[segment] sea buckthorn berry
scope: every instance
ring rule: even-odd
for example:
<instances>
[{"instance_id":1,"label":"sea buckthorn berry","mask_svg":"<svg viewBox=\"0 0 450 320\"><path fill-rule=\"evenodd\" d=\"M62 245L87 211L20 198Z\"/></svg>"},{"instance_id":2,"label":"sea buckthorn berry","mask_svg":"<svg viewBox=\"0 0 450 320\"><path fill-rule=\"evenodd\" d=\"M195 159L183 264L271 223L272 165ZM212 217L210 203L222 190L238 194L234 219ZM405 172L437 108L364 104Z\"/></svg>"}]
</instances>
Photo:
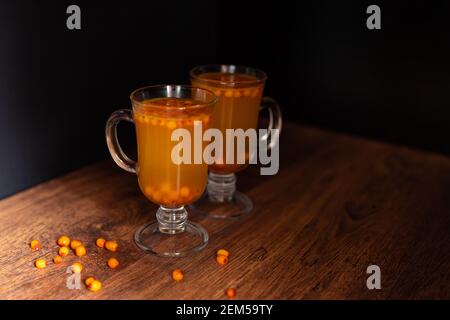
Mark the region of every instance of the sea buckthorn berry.
<instances>
[{"instance_id":1,"label":"sea buckthorn berry","mask_svg":"<svg viewBox=\"0 0 450 320\"><path fill-rule=\"evenodd\" d=\"M69 248L67 247L60 247L58 251L59 256L63 257L68 255L69 253Z\"/></svg>"},{"instance_id":2,"label":"sea buckthorn berry","mask_svg":"<svg viewBox=\"0 0 450 320\"><path fill-rule=\"evenodd\" d=\"M101 248L105 248L104 247L106 240L103 238L98 238L96 241L96 245Z\"/></svg>"},{"instance_id":3,"label":"sea buckthorn berry","mask_svg":"<svg viewBox=\"0 0 450 320\"><path fill-rule=\"evenodd\" d=\"M95 292L99 291L102 287L102 283L98 280L95 280L95 279L88 285L88 289L93 292Z\"/></svg>"},{"instance_id":4,"label":"sea buckthorn berry","mask_svg":"<svg viewBox=\"0 0 450 320\"><path fill-rule=\"evenodd\" d=\"M115 252L117 251L118 247L118 243L114 240L109 240L105 242L105 248L110 251Z\"/></svg>"},{"instance_id":5,"label":"sea buckthorn berry","mask_svg":"<svg viewBox=\"0 0 450 320\"><path fill-rule=\"evenodd\" d=\"M85 247L81 245L81 246L76 247L75 250L75 254L79 257L86 255L86 249Z\"/></svg>"},{"instance_id":6,"label":"sea buckthorn berry","mask_svg":"<svg viewBox=\"0 0 450 320\"><path fill-rule=\"evenodd\" d=\"M245 89L243 93L245 97L246 95L247 97L251 95L252 91L251 89Z\"/></svg>"},{"instance_id":7,"label":"sea buckthorn berry","mask_svg":"<svg viewBox=\"0 0 450 320\"><path fill-rule=\"evenodd\" d=\"M222 255L228 257L230 255L229 251L228 251L224 249L219 249L216 254L217 255Z\"/></svg>"},{"instance_id":8,"label":"sea buckthorn berry","mask_svg":"<svg viewBox=\"0 0 450 320\"><path fill-rule=\"evenodd\" d=\"M235 90L234 95L235 98L240 98L242 94L241 93L239 90Z\"/></svg>"},{"instance_id":9,"label":"sea buckthorn berry","mask_svg":"<svg viewBox=\"0 0 450 320\"><path fill-rule=\"evenodd\" d=\"M62 236L57 240L57 244L61 247L66 247L70 245L70 238L66 236Z\"/></svg>"},{"instance_id":10,"label":"sea buckthorn berry","mask_svg":"<svg viewBox=\"0 0 450 320\"><path fill-rule=\"evenodd\" d=\"M177 281L181 281L184 277L184 274L182 270L180 269L176 269L172 271L172 276L173 280Z\"/></svg>"},{"instance_id":11,"label":"sea buckthorn berry","mask_svg":"<svg viewBox=\"0 0 450 320\"><path fill-rule=\"evenodd\" d=\"M223 265L227 264L228 262L228 257L224 255L217 255L216 260L218 264Z\"/></svg>"},{"instance_id":12,"label":"sea buckthorn berry","mask_svg":"<svg viewBox=\"0 0 450 320\"><path fill-rule=\"evenodd\" d=\"M225 97L229 98L233 97L233 91L231 90L226 90L225 93Z\"/></svg>"},{"instance_id":13,"label":"sea buckthorn berry","mask_svg":"<svg viewBox=\"0 0 450 320\"><path fill-rule=\"evenodd\" d=\"M82 245L82 242L79 240L72 240L70 244L71 248L74 250L78 247Z\"/></svg>"},{"instance_id":14,"label":"sea buckthorn berry","mask_svg":"<svg viewBox=\"0 0 450 320\"><path fill-rule=\"evenodd\" d=\"M62 262L62 257L58 255L53 258L53 262L56 264L58 264Z\"/></svg>"},{"instance_id":15,"label":"sea buckthorn berry","mask_svg":"<svg viewBox=\"0 0 450 320\"><path fill-rule=\"evenodd\" d=\"M46 260L44 259L37 259L35 262L35 266L39 269L45 268L47 264L46 265Z\"/></svg>"},{"instance_id":16,"label":"sea buckthorn berry","mask_svg":"<svg viewBox=\"0 0 450 320\"><path fill-rule=\"evenodd\" d=\"M258 88L254 88L252 91L251 97L254 98L256 98L259 94L260 92Z\"/></svg>"},{"instance_id":17,"label":"sea buckthorn berry","mask_svg":"<svg viewBox=\"0 0 450 320\"><path fill-rule=\"evenodd\" d=\"M210 119L210 116L208 115L204 115L202 118L202 122L205 124L209 123Z\"/></svg>"},{"instance_id":18,"label":"sea buckthorn berry","mask_svg":"<svg viewBox=\"0 0 450 320\"><path fill-rule=\"evenodd\" d=\"M85 283L87 287L88 285L88 288L95 279L94 278L94 277L89 277L85 279Z\"/></svg>"},{"instance_id":19,"label":"sea buckthorn berry","mask_svg":"<svg viewBox=\"0 0 450 320\"><path fill-rule=\"evenodd\" d=\"M222 92L223 91L219 89L217 90L212 91L214 92L214 93L217 97L221 96Z\"/></svg>"},{"instance_id":20,"label":"sea buckthorn berry","mask_svg":"<svg viewBox=\"0 0 450 320\"><path fill-rule=\"evenodd\" d=\"M155 191L155 193L154 191L152 195L151 195L153 199L156 203L160 203L162 199L162 195L161 192L157 191Z\"/></svg>"},{"instance_id":21,"label":"sea buckthorn berry","mask_svg":"<svg viewBox=\"0 0 450 320\"><path fill-rule=\"evenodd\" d=\"M225 292L228 298L234 298L236 295L236 290L233 288L227 288Z\"/></svg>"},{"instance_id":22,"label":"sea buckthorn berry","mask_svg":"<svg viewBox=\"0 0 450 320\"><path fill-rule=\"evenodd\" d=\"M189 187L185 186L181 187L180 191L180 195L183 197L188 197L190 193L190 191Z\"/></svg>"},{"instance_id":23,"label":"sea buckthorn berry","mask_svg":"<svg viewBox=\"0 0 450 320\"><path fill-rule=\"evenodd\" d=\"M76 262L71 266L72 268L72 272L77 273L81 273L82 269L83 271L83 266L80 262Z\"/></svg>"},{"instance_id":24,"label":"sea buckthorn berry","mask_svg":"<svg viewBox=\"0 0 450 320\"><path fill-rule=\"evenodd\" d=\"M30 243L30 245L31 249L36 251L42 248L42 246L40 242L38 241L40 240L32 240Z\"/></svg>"},{"instance_id":25,"label":"sea buckthorn berry","mask_svg":"<svg viewBox=\"0 0 450 320\"><path fill-rule=\"evenodd\" d=\"M168 129L172 130L176 128L177 126L176 122L172 120L168 121L167 121L166 125Z\"/></svg>"},{"instance_id":26,"label":"sea buckthorn berry","mask_svg":"<svg viewBox=\"0 0 450 320\"><path fill-rule=\"evenodd\" d=\"M112 269L117 268L119 265L119 261L115 258L110 258L107 262L108 266Z\"/></svg>"}]
</instances>

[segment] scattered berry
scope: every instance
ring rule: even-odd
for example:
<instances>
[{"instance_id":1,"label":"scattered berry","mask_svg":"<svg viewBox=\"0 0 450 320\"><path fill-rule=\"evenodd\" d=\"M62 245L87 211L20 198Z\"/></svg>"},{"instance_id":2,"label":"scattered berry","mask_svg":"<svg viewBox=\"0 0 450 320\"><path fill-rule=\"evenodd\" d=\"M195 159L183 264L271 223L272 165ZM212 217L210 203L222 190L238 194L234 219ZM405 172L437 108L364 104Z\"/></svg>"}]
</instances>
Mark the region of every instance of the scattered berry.
<instances>
[{"instance_id":1,"label":"scattered berry","mask_svg":"<svg viewBox=\"0 0 450 320\"><path fill-rule=\"evenodd\" d=\"M60 247L58 251L59 256L63 257L68 255L69 253L69 248L67 247Z\"/></svg>"},{"instance_id":2,"label":"scattered berry","mask_svg":"<svg viewBox=\"0 0 450 320\"><path fill-rule=\"evenodd\" d=\"M80 245L75 248L75 254L79 257L86 255L86 248L84 246Z\"/></svg>"},{"instance_id":3,"label":"scattered berry","mask_svg":"<svg viewBox=\"0 0 450 320\"><path fill-rule=\"evenodd\" d=\"M119 261L115 258L110 258L107 263L110 268L113 269L119 266Z\"/></svg>"},{"instance_id":4,"label":"scattered berry","mask_svg":"<svg viewBox=\"0 0 450 320\"><path fill-rule=\"evenodd\" d=\"M181 281L184 277L184 274L182 270L180 269L176 269L172 271L172 276L173 280L177 281Z\"/></svg>"},{"instance_id":5,"label":"scattered berry","mask_svg":"<svg viewBox=\"0 0 450 320\"><path fill-rule=\"evenodd\" d=\"M30 243L30 245L31 249L36 251L42 248L42 246L40 242L38 241L40 240L32 240Z\"/></svg>"},{"instance_id":6,"label":"scattered berry","mask_svg":"<svg viewBox=\"0 0 450 320\"><path fill-rule=\"evenodd\" d=\"M109 240L105 242L105 248L110 251L115 252L117 251L118 247L118 243L116 241L112 240Z\"/></svg>"},{"instance_id":7,"label":"scattered berry","mask_svg":"<svg viewBox=\"0 0 450 320\"><path fill-rule=\"evenodd\" d=\"M227 288L225 292L228 298L234 298L236 295L236 290L233 288Z\"/></svg>"},{"instance_id":8,"label":"scattered berry","mask_svg":"<svg viewBox=\"0 0 450 320\"><path fill-rule=\"evenodd\" d=\"M62 236L57 240L57 244L61 247L68 247L70 244L70 238L67 236Z\"/></svg>"},{"instance_id":9,"label":"scattered berry","mask_svg":"<svg viewBox=\"0 0 450 320\"><path fill-rule=\"evenodd\" d=\"M102 287L102 283L98 280L95 280L95 279L88 285L88 289L93 292L95 292L99 291Z\"/></svg>"},{"instance_id":10,"label":"scattered berry","mask_svg":"<svg viewBox=\"0 0 450 320\"><path fill-rule=\"evenodd\" d=\"M62 257L59 255L58 255L53 258L53 262L56 264L58 264L62 262Z\"/></svg>"},{"instance_id":11,"label":"scattered berry","mask_svg":"<svg viewBox=\"0 0 450 320\"><path fill-rule=\"evenodd\" d=\"M85 283L87 287L88 285L88 288L95 279L94 278L94 277L89 277L85 279Z\"/></svg>"},{"instance_id":12,"label":"scattered berry","mask_svg":"<svg viewBox=\"0 0 450 320\"><path fill-rule=\"evenodd\" d=\"M72 272L75 273L81 273L82 269L83 271L83 266L80 262L76 262L71 266L72 268Z\"/></svg>"},{"instance_id":13,"label":"scattered berry","mask_svg":"<svg viewBox=\"0 0 450 320\"><path fill-rule=\"evenodd\" d=\"M38 259L35 261L35 265L38 269L42 269L45 268L47 264L46 265L46 260L44 259Z\"/></svg>"},{"instance_id":14,"label":"scattered berry","mask_svg":"<svg viewBox=\"0 0 450 320\"><path fill-rule=\"evenodd\" d=\"M70 244L71 247L74 251L77 247L82 246L82 242L79 240L72 240Z\"/></svg>"},{"instance_id":15,"label":"scattered berry","mask_svg":"<svg viewBox=\"0 0 450 320\"><path fill-rule=\"evenodd\" d=\"M228 257L230 255L229 251L228 251L224 249L219 249L216 254L217 255L222 255Z\"/></svg>"},{"instance_id":16,"label":"scattered berry","mask_svg":"<svg viewBox=\"0 0 450 320\"><path fill-rule=\"evenodd\" d=\"M216 258L217 263L221 265L224 265L228 263L228 257L224 255L218 255Z\"/></svg>"},{"instance_id":17,"label":"scattered berry","mask_svg":"<svg viewBox=\"0 0 450 320\"><path fill-rule=\"evenodd\" d=\"M104 248L106 240L103 238L98 238L96 241L96 245L101 248Z\"/></svg>"}]
</instances>

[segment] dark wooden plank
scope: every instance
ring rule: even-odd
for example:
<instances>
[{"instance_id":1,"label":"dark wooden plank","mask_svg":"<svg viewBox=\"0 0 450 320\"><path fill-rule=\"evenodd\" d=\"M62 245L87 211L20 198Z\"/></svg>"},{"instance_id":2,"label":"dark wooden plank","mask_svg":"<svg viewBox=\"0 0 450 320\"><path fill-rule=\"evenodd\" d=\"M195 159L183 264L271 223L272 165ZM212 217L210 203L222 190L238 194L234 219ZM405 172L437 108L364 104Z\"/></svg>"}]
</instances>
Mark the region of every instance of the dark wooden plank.
<instances>
[{"instance_id":1,"label":"dark wooden plank","mask_svg":"<svg viewBox=\"0 0 450 320\"><path fill-rule=\"evenodd\" d=\"M281 148L281 167L278 175L269 177L259 176L257 167L252 167L239 174L239 187L253 199L255 206L254 214L244 220L232 222L193 217L210 231L211 241L205 250L194 256L175 259L160 258L145 254L135 247L131 237L135 229L153 216L156 209L138 190L136 178L120 170L108 161L85 168L0 201L0 298L7 299L65 299L130 299L224 299L224 289L231 285L237 288L239 299L305 299L450 298L450 158L310 128L287 125L282 135ZM42 255L50 261L57 251L55 240L61 233L78 238L88 245L88 256L80 259L86 266L82 276L94 275L103 281L104 289L94 294L85 289L71 291L65 287L67 265L79 259L71 255L62 265L50 265L39 271L33 265L34 260ZM116 255L122 263L118 270L109 270L105 263L111 253L97 249L92 242L100 235L118 240L121 248ZM380 265L382 273L382 290L368 290L366 286L366 268L371 264ZM215 250L221 247L230 249L232 256L228 265L221 267L214 262ZM182 283L173 283L169 272L174 268L182 268L187 275ZM27 245L32 238L40 238L45 248L39 252L32 252Z\"/></svg>"}]
</instances>

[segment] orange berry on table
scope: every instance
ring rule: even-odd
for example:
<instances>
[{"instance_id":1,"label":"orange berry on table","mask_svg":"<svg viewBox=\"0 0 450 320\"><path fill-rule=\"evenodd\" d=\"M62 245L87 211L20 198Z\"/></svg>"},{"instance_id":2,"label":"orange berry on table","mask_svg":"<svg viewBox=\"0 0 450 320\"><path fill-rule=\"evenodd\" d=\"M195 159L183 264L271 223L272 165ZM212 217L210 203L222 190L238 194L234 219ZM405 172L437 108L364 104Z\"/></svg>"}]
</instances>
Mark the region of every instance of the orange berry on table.
<instances>
[{"instance_id":1,"label":"orange berry on table","mask_svg":"<svg viewBox=\"0 0 450 320\"><path fill-rule=\"evenodd\" d=\"M44 259L37 259L35 262L35 266L39 269L45 268L47 264L46 265L46 260Z\"/></svg>"},{"instance_id":2,"label":"orange berry on table","mask_svg":"<svg viewBox=\"0 0 450 320\"><path fill-rule=\"evenodd\" d=\"M223 265L227 264L228 260L228 257L224 255L217 255L216 260L218 264Z\"/></svg>"},{"instance_id":3,"label":"orange berry on table","mask_svg":"<svg viewBox=\"0 0 450 320\"><path fill-rule=\"evenodd\" d=\"M93 292L95 292L99 291L102 287L102 283L98 280L95 280L95 279L88 285L88 289Z\"/></svg>"},{"instance_id":4,"label":"orange berry on table","mask_svg":"<svg viewBox=\"0 0 450 320\"><path fill-rule=\"evenodd\" d=\"M105 248L104 247L106 240L103 238L98 238L96 241L96 245L101 248Z\"/></svg>"},{"instance_id":5,"label":"orange berry on table","mask_svg":"<svg viewBox=\"0 0 450 320\"><path fill-rule=\"evenodd\" d=\"M105 242L105 248L110 251L114 252L117 251L118 247L118 243L114 240L109 240Z\"/></svg>"},{"instance_id":6,"label":"orange berry on table","mask_svg":"<svg viewBox=\"0 0 450 320\"><path fill-rule=\"evenodd\" d=\"M82 245L82 242L79 240L72 240L70 244L71 248L74 250L78 247Z\"/></svg>"},{"instance_id":7,"label":"orange berry on table","mask_svg":"<svg viewBox=\"0 0 450 320\"><path fill-rule=\"evenodd\" d=\"M30 246L32 250L38 250L42 248L42 246L40 242L38 241L40 240L33 240L30 242Z\"/></svg>"},{"instance_id":8,"label":"orange berry on table","mask_svg":"<svg viewBox=\"0 0 450 320\"><path fill-rule=\"evenodd\" d=\"M72 264L72 272L77 273L81 273L82 269L83 271L83 265L79 262L75 262L77 263Z\"/></svg>"},{"instance_id":9,"label":"orange berry on table","mask_svg":"<svg viewBox=\"0 0 450 320\"><path fill-rule=\"evenodd\" d=\"M88 285L88 288L95 279L94 278L94 277L89 277L85 279L85 283L87 287Z\"/></svg>"},{"instance_id":10,"label":"orange berry on table","mask_svg":"<svg viewBox=\"0 0 450 320\"><path fill-rule=\"evenodd\" d=\"M110 258L107 263L109 267L113 269L119 266L119 261L115 258Z\"/></svg>"},{"instance_id":11,"label":"orange berry on table","mask_svg":"<svg viewBox=\"0 0 450 320\"><path fill-rule=\"evenodd\" d=\"M228 298L234 298L236 295L236 290L233 288L229 288L225 290L227 291L225 292Z\"/></svg>"},{"instance_id":12,"label":"orange berry on table","mask_svg":"<svg viewBox=\"0 0 450 320\"><path fill-rule=\"evenodd\" d=\"M76 247L75 250L75 254L79 257L86 255L86 249L85 247L81 245L81 246Z\"/></svg>"},{"instance_id":13,"label":"orange berry on table","mask_svg":"<svg viewBox=\"0 0 450 320\"><path fill-rule=\"evenodd\" d=\"M69 248L67 247L60 247L58 251L58 253L61 257L66 256L69 254Z\"/></svg>"},{"instance_id":14,"label":"orange berry on table","mask_svg":"<svg viewBox=\"0 0 450 320\"><path fill-rule=\"evenodd\" d=\"M177 281L181 281L184 277L184 274L182 270L180 269L176 269L172 271L172 276L173 280Z\"/></svg>"},{"instance_id":15,"label":"orange berry on table","mask_svg":"<svg viewBox=\"0 0 450 320\"><path fill-rule=\"evenodd\" d=\"M55 256L53 259L53 262L56 264L58 264L62 262L62 257L58 255L59 256Z\"/></svg>"},{"instance_id":16,"label":"orange berry on table","mask_svg":"<svg viewBox=\"0 0 450 320\"><path fill-rule=\"evenodd\" d=\"M62 247L66 247L70 245L70 238L66 236L62 236L57 240L57 244Z\"/></svg>"},{"instance_id":17,"label":"orange berry on table","mask_svg":"<svg viewBox=\"0 0 450 320\"><path fill-rule=\"evenodd\" d=\"M217 255L222 255L228 257L230 255L229 251L228 251L224 249L219 249L216 254Z\"/></svg>"}]
</instances>

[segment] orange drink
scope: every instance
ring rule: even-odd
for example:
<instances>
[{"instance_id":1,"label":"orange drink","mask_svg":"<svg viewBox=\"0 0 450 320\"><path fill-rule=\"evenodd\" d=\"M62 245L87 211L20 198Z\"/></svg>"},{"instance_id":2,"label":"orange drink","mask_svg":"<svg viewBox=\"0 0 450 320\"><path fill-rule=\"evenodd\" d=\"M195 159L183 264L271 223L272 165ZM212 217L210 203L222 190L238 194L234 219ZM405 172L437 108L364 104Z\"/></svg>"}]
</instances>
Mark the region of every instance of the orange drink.
<instances>
[{"instance_id":1,"label":"orange drink","mask_svg":"<svg viewBox=\"0 0 450 320\"><path fill-rule=\"evenodd\" d=\"M218 98L218 102L213 112L211 128L218 130L222 135L222 145L214 156L214 161L209 167L209 171L206 196L198 200L191 208L208 216L218 218L237 218L251 212L253 205L251 199L244 194L236 190L236 172L242 170L250 163L255 163L256 149L254 144L258 144L258 154L263 150L269 150L274 146L278 146L277 141L282 124L281 111L276 101L268 97L263 97L263 90L267 76L263 71L250 67L231 65L204 65L195 67L190 73L192 85L213 92ZM269 112L269 125L266 131L261 132L257 131L259 113L263 108ZM267 147L260 148L265 142Z\"/></svg>"},{"instance_id":2,"label":"orange drink","mask_svg":"<svg viewBox=\"0 0 450 320\"><path fill-rule=\"evenodd\" d=\"M207 244L209 237L207 231L198 224L188 221L188 212L185 206L191 204L201 196L207 184L208 167L203 158L197 161L195 155L203 152L206 145L203 140L196 144L196 134L208 128L211 123L213 109L217 102L217 97L210 91L194 87L179 85L159 85L138 89L131 93L132 110L128 109L116 110L108 119L105 129L106 140L111 156L119 167L137 176L140 189L147 198L159 206L156 212L156 219L148 222L138 228L134 235L135 244L144 251L161 256L179 257L202 250ZM138 157L137 161L130 159L123 151L117 138L117 126L120 121L135 122ZM187 153L194 154L194 160L185 161ZM189 143L185 143L185 139L189 139ZM179 143L184 145L178 149Z\"/></svg>"},{"instance_id":3,"label":"orange drink","mask_svg":"<svg viewBox=\"0 0 450 320\"><path fill-rule=\"evenodd\" d=\"M194 123L201 123L203 131L207 129L211 120L211 108L194 99L180 98L157 98L142 101L135 109L133 114L136 127L138 146L138 160L139 166L137 171L140 188L147 198L166 207L178 207L182 205L191 203L198 199L204 191L207 181L207 164L203 163L197 164L176 164L172 161L171 153L178 141L171 141L172 132L176 129L183 128L189 131L190 135L194 138ZM190 143L192 147L191 154L194 154L194 143Z\"/></svg>"},{"instance_id":4,"label":"orange drink","mask_svg":"<svg viewBox=\"0 0 450 320\"><path fill-rule=\"evenodd\" d=\"M257 127L258 117L264 84L264 79L252 74L226 72L209 72L201 73L192 76L192 85L198 87L207 89L215 93L219 100L217 105L213 113L213 122L212 127L220 130L225 138L227 129L235 129L239 128L245 130ZM209 168L210 172L223 173L233 173L242 169L248 164L249 157L247 151L245 155L245 160L246 164L238 164L237 159L237 149L235 143L233 163L226 163L226 140L224 142L222 155Z\"/></svg>"}]
</instances>

